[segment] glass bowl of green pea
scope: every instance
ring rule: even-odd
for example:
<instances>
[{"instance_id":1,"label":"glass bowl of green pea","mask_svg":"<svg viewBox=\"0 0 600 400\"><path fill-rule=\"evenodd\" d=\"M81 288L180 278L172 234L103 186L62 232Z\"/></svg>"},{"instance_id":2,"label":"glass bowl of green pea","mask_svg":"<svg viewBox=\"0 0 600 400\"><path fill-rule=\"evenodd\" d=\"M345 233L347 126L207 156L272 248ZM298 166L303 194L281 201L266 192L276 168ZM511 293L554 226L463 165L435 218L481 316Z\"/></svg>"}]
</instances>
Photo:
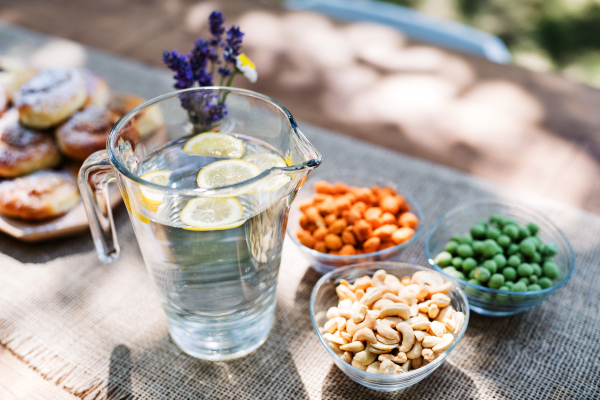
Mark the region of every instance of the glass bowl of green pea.
<instances>
[{"instance_id":1,"label":"glass bowl of green pea","mask_svg":"<svg viewBox=\"0 0 600 400\"><path fill-rule=\"evenodd\" d=\"M539 304L551 295L571 278L575 265L574 253L566 237L547 217L535 210L512 202L497 200L484 200L465 204L451 210L438 219L429 230L425 239L425 254L430 264L438 271L456 281L467 295L471 309L480 314L492 316L507 316L522 312Z\"/></svg>"}]
</instances>

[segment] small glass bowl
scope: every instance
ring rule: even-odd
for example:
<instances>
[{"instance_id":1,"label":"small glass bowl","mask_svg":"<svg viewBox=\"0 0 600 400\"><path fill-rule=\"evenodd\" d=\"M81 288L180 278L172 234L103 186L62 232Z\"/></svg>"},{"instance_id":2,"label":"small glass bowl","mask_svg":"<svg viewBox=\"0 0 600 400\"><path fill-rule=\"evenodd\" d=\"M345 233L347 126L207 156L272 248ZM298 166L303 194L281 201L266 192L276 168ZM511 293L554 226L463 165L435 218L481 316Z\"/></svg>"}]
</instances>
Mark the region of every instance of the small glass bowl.
<instances>
[{"instance_id":1,"label":"small glass bowl","mask_svg":"<svg viewBox=\"0 0 600 400\"><path fill-rule=\"evenodd\" d=\"M467 295L472 310L480 314L491 316L506 316L519 313L538 305L566 283L572 276L575 265L574 253L566 237L547 217L537 211L515 203L498 200L483 200L465 204L449 211L438 219L429 230L426 236L424 246L425 255L429 262L434 268L445 276L457 282ZM489 219L491 214L500 214L515 220L522 226L532 222L538 225L540 229L538 235L543 243L554 242L557 246L558 252L554 259L559 267L559 277L553 281L553 286L539 291L521 292L502 291L469 283L464 280L455 278L445 273L433 260L437 254L445 250L445 246L453 234L467 234L476 222Z\"/></svg>"},{"instance_id":2,"label":"small glass bowl","mask_svg":"<svg viewBox=\"0 0 600 400\"><path fill-rule=\"evenodd\" d=\"M329 308L337 305L339 300L335 289L341 278L351 282L364 275L372 276L377 270L381 269L400 278L411 275L418 271L434 272L428 268L405 263L393 262L368 262L339 268L326 274L316 283L311 295L310 310L313 327L321 342L337 366L352 380L368 388L380 391L394 391L404 389L417 383L428 376L442 364L448 355L461 340L466 330L469 320L469 306L467 298L463 291L454 284L448 294L451 299L451 304L456 310L464 313L465 319L458 332L454 332L455 339L450 348L439 356L431 363L406 373L391 375L381 375L369 373L356 368L342 360L329 346L327 341L323 337L319 329L327 322L326 313ZM444 277L444 281L450 280Z\"/></svg>"},{"instance_id":3,"label":"small glass bowl","mask_svg":"<svg viewBox=\"0 0 600 400\"><path fill-rule=\"evenodd\" d=\"M340 267L352 264L377 261L383 261L398 258L403 251L423 233L425 225L425 217L420 206L410 194L398 189L398 185L388 179L378 176L368 176L353 172L328 172L324 173L313 173L299 192L291 208L288 220L287 234L309 260L312 268L323 274ZM410 211L418 217L418 224L412 238L408 241L392 247L372 253L348 256L333 255L316 251L301 244L298 240L296 233L299 227L299 220L302 213L297 206L302 200L311 198L315 195L314 182L324 180L331 183L343 182L350 186L367 187L377 186L382 187L388 186L392 188L405 198L406 202L410 207Z\"/></svg>"}]
</instances>

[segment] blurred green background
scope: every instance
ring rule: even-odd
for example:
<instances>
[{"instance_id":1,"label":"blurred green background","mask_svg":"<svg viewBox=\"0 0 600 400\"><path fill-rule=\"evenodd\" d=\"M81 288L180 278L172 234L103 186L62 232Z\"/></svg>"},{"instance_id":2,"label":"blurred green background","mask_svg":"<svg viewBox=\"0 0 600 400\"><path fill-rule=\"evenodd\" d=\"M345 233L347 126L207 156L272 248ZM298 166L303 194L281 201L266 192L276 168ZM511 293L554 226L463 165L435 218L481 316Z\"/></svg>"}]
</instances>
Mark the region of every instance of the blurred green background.
<instances>
[{"instance_id":1,"label":"blurred green background","mask_svg":"<svg viewBox=\"0 0 600 400\"><path fill-rule=\"evenodd\" d=\"M533 70L559 72L573 79L600 88L600 0L377 0L409 7L430 14L464 23L495 35L502 39L513 55L513 63Z\"/></svg>"}]
</instances>

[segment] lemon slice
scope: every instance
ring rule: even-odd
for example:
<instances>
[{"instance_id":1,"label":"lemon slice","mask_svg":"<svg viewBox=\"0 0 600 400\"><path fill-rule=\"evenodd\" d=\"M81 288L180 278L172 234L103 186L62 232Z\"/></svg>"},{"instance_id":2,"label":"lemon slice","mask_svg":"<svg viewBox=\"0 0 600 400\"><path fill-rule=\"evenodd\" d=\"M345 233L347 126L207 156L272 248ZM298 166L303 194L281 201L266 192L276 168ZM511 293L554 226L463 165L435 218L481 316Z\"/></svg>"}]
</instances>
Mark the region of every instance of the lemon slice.
<instances>
[{"instance_id":1,"label":"lemon slice","mask_svg":"<svg viewBox=\"0 0 600 400\"><path fill-rule=\"evenodd\" d=\"M187 142L183 148L184 152L190 155L195 155L232 158L240 158L244 153L245 149L242 141L231 135L217 132L207 132L195 136L189 140Z\"/></svg>"},{"instance_id":2,"label":"lemon slice","mask_svg":"<svg viewBox=\"0 0 600 400\"><path fill-rule=\"evenodd\" d=\"M231 185L245 181L254 177L261 173L260 169L255 165L243 160L224 160L212 163L201 169L198 175L197 183L200 188L213 189ZM238 189L231 189L223 193L223 197L232 197L246 192L249 188L240 188Z\"/></svg>"},{"instance_id":3,"label":"lemon slice","mask_svg":"<svg viewBox=\"0 0 600 400\"><path fill-rule=\"evenodd\" d=\"M204 231L213 230L221 230L233 228L241 225L246 221L241 219L243 215L243 208L238 200L232 197L227 198L199 198L190 200L181 212L180 217L181 221L192 228L185 228L189 230L200 230Z\"/></svg>"},{"instance_id":4,"label":"lemon slice","mask_svg":"<svg viewBox=\"0 0 600 400\"><path fill-rule=\"evenodd\" d=\"M255 165L262 171L264 171L276 167L286 167L287 165L285 161L280 157L276 155L269 153L255 153L257 154L248 155L242 159Z\"/></svg>"},{"instance_id":5,"label":"lemon slice","mask_svg":"<svg viewBox=\"0 0 600 400\"><path fill-rule=\"evenodd\" d=\"M162 202L164 196L164 192L160 190L140 186L141 195L143 201L149 210L154 212L157 211ZM157 170L145 174L141 176L141 179L162 186L166 186L173 171Z\"/></svg>"}]
</instances>

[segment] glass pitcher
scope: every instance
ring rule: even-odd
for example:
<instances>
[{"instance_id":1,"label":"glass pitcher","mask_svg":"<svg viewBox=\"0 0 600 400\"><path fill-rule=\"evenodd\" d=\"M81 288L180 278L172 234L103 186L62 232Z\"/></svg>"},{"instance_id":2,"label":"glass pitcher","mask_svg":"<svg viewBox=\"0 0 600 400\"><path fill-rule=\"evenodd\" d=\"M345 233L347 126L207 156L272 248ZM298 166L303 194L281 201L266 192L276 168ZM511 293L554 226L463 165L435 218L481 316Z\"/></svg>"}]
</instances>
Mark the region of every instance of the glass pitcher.
<instances>
[{"instance_id":1,"label":"glass pitcher","mask_svg":"<svg viewBox=\"0 0 600 400\"><path fill-rule=\"evenodd\" d=\"M167 318L169 331L174 342L188 355L207 360L225 360L243 356L258 348L267 338L274 321L276 283L290 205L312 169L321 165L321 156L303 135L289 111L279 103L263 95L245 90L219 87L189 89L160 96L137 107L124 116L112 129L107 141L107 150L96 152L87 159L80 170L79 184L98 256L104 262L111 262L119 256L119 246L108 200L108 183L117 182L130 217L147 269L155 284ZM246 163L255 164L253 176L235 184L203 186L200 170L213 171L215 162L251 168ZM197 145L198 139L207 130L234 144L234 152L218 153L208 139L209 146Z\"/></svg>"}]
</instances>

